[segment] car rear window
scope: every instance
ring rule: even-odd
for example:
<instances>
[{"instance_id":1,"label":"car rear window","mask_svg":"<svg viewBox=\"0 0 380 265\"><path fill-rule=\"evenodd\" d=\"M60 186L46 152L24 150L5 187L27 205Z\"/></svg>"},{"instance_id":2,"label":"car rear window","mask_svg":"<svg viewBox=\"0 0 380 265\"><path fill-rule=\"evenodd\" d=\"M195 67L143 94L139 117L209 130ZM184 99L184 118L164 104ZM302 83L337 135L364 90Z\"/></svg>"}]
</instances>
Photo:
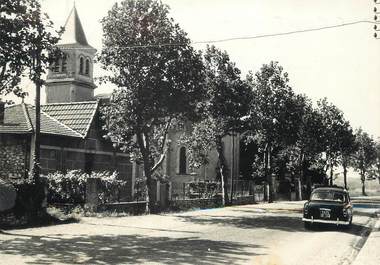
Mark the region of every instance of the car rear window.
<instances>
[{"instance_id":1,"label":"car rear window","mask_svg":"<svg viewBox=\"0 0 380 265\"><path fill-rule=\"evenodd\" d=\"M347 199L344 193L343 192L335 191L314 191L311 196L311 200L327 201L346 202Z\"/></svg>"}]
</instances>

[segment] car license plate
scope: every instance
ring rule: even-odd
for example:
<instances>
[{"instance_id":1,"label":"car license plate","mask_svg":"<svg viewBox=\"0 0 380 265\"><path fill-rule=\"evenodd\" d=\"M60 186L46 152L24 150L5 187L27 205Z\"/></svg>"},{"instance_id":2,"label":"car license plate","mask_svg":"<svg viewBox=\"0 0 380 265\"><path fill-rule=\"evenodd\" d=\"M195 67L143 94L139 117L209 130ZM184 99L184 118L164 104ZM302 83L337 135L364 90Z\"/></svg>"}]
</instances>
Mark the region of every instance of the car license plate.
<instances>
[{"instance_id":1,"label":"car license plate","mask_svg":"<svg viewBox=\"0 0 380 265\"><path fill-rule=\"evenodd\" d=\"M320 209L320 217L323 218L330 218L330 210L328 209Z\"/></svg>"}]
</instances>

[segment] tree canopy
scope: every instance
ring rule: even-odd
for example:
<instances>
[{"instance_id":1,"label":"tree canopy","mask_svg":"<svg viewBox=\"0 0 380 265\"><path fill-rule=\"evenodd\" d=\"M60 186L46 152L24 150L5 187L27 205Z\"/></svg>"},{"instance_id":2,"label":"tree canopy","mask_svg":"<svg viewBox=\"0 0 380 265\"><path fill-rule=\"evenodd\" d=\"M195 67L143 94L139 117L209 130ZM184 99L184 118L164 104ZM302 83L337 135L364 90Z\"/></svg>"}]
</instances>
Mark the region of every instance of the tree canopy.
<instances>
[{"instance_id":1,"label":"tree canopy","mask_svg":"<svg viewBox=\"0 0 380 265\"><path fill-rule=\"evenodd\" d=\"M208 46L204 54L203 61L205 69L205 80L204 85L206 90L206 94L202 104L200 116L202 117L200 121L193 124L193 129L191 133L184 136L182 141L189 147L192 166L198 167L208 163L208 155L211 150L216 149L218 156L218 165L220 178L224 187L223 192L223 199L227 198L226 174L228 170L224 155L224 150L222 140L225 136L240 132L244 129L243 117L247 116L252 95L251 88L244 82L240 78L240 71L231 60L227 52L219 50L214 46Z\"/></svg>"},{"instance_id":2,"label":"tree canopy","mask_svg":"<svg viewBox=\"0 0 380 265\"><path fill-rule=\"evenodd\" d=\"M365 181L370 168L375 165L376 161L376 146L375 142L372 137L365 132L360 128L355 131L357 150L353 155L352 164L353 168L360 173L362 185L362 194L366 196L365 185Z\"/></svg>"},{"instance_id":3,"label":"tree canopy","mask_svg":"<svg viewBox=\"0 0 380 265\"><path fill-rule=\"evenodd\" d=\"M40 2L36 0L5 0L0 2L0 90L0 94L4 94L13 93L18 96L25 96L26 92L21 89L20 85L21 79L29 77L33 82L40 78L36 77L37 72L43 73L52 60L52 57L56 55L56 49L54 45L58 42L58 35L54 32L52 23L49 19L47 15L41 12ZM39 46L43 52L39 52L39 59L42 65L36 66L36 58Z\"/></svg>"},{"instance_id":4,"label":"tree canopy","mask_svg":"<svg viewBox=\"0 0 380 265\"><path fill-rule=\"evenodd\" d=\"M103 46L99 58L103 68L110 73L102 79L112 83L117 86L112 95L110 104L103 109L103 115L106 122L106 129L110 138L117 142L121 149L131 154L132 159L143 163L145 176L147 180L148 194L151 198L151 175L162 164L167 148L167 134L175 122L194 119L200 101L204 98L203 75L203 67L201 55L191 47L186 33L169 16L169 7L160 2L151 0L126 0L114 5L106 17L102 19L103 31Z\"/></svg>"},{"instance_id":5,"label":"tree canopy","mask_svg":"<svg viewBox=\"0 0 380 265\"><path fill-rule=\"evenodd\" d=\"M264 64L260 70L254 75L250 72L247 77L247 81L253 89L253 98L250 105L249 118L249 127L247 135L247 142L256 141L260 151L263 155L262 161L263 165L262 169L269 187L269 201L273 201L272 164L272 159L275 154L285 147L295 143L301 122L303 106L301 98L297 97L290 86L288 75L277 62L271 62L268 64Z\"/></svg>"}]
</instances>

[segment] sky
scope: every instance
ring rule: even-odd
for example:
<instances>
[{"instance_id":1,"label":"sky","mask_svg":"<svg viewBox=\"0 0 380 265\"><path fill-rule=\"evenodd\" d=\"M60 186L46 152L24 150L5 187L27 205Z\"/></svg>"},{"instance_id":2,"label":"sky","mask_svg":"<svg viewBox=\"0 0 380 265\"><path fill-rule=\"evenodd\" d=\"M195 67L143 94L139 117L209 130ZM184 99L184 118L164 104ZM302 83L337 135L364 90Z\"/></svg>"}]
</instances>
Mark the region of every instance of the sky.
<instances>
[{"instance_id":1,"label":"sky","mask_svg":"<svg viewBox=\"0 0 380 265\"><path fill-rule=\"evenodd\" d=\"M228 52L231 58L241 70L243 79L248 71L257 72L262 65L271 61L277 61L289 75L291 85L296 92L306 94L315 102L319 99L325 97L343 111L346 117L354 128L361 127L376 138L380 136L380 39L374 39L373 23L360 23L354 25L296 34L214 43L217 47ZM170 6L170 14L188 34L191 40L195 42L262 35L323 27L359 21L373 21L374 0L320 0L316 1L292 0L161 0ZM102 30L100 21L117 0L76 0L76 6L89 43L100 52L102 45ZM68 15L73 6L74 0L42 0L43 8L57 27L63 26ZM95 90L95 94L112 91L112 86L102 85ZM31 95L25 102L33 102L32 84L24 82ZM94 76L101 75L100 67L95 66ZM193 44L196 49L205 49L205 44Z\"/></svg>"}]
</instances>

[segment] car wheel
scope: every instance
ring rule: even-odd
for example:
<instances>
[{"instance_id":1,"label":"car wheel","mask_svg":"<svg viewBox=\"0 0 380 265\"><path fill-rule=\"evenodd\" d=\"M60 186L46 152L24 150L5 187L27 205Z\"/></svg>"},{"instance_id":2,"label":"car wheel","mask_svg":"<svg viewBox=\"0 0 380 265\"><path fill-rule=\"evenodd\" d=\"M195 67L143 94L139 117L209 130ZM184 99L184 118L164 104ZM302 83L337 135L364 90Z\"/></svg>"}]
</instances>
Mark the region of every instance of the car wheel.
<instances>
[{"instance_id":1,"label":"car wheel","mask_svg":"<svg viewBox=\"0 0 380 265\"><path fill-rule=\"evenodd\" d=\"M349 224L345 227L348 229L352 226L352 218L353 220L352 214L349 220Z\"/></svg>"},{"instance_id":2,"label":"car wheel","mask_svg":"<svg viewBox=\"0 0 380 265\"><path fill-rule=\"evenodd\" d=\"M304 228L308 230L312 228L312 224L309 222L304 222Z\"/></svg>"},{"instance_id":3,"label":"car wheel","mask_svg":"<svg viewBox=\"0 0 380 265\"><path fill-rule=\"evenodd\" d=\"M350 219L349 218L349 223L348 224L343 226L343 229L347 230L351 228L352 222L352 215Z\"/></svg>"}]
</instances>

